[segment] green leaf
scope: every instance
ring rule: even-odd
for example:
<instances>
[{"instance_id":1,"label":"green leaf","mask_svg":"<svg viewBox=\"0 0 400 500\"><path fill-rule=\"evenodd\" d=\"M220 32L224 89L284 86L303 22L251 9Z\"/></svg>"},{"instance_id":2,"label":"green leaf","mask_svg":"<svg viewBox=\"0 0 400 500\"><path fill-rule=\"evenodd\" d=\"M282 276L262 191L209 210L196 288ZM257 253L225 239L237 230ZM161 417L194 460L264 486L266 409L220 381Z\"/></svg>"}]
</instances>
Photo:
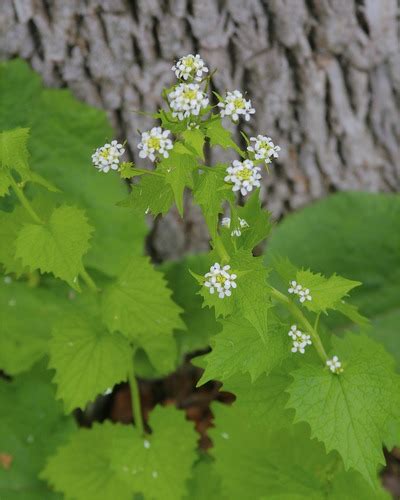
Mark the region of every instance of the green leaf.
<instances>
[{"instance_id":1,"label":"green leaf","mask_svg":"<svg viewBox=\"0 0 400 500\"><path fill-rule=\"evenodd\" d=\"M17 206L12 213L0 211L0 240L2 243L0 246L0 262L7 273L15 273L18 277L25 271L27 270L22 264L21 260L16 258L16 241L18 234L25 223L31 222L31 218L24 208L21 206Z\"/></svg>"},{"instance_id":2,"label":"green leaf","mask_svg":"<svg viewBox=\"0 0 400 500\"><path fill-rule=\"evenodd\" d=\"M99 270L111 276L118 274L125 259L133 253L140 256L143 252L144 238L148 230L142 214L132 221L132 214L117 207L116 203L128 193L126 184L119 179L117 175L99 173L91 164L91 155L95 149L113 138L113 131L108 122L105 112L78 101L68 90L44 89L39 78L24 61L14 59L0 64L0 90L2 98L2 112L0 118L0 130L15 127L31 127L31 136L29 142L30 164L35 173L40 174L47 182L55 185L64 193L54 196L58 202L66 202L86 209L89 219L96 229L94 234L91 248L85 258L85 265ZM36 190L34 186L29 185L29 190Z\"/></svg>"},{"instance_id":3,"label":"green leaf","mask_svg":"<svg viewBox=\"0 0 400 500\"><path fill-rule=\"evenodd\" d=\"M102 299L102 308L103 318L110 331L118 331L122 333L129 339L134 341L148 353L152 362L156 364L161 371L166 371L174 368L176 359L176 346L172 336L173 329L184 329L184 324L180 317L181 309L171 300L171 292L166 286L163 274L155 270L147 257L137 257L130 260L129 264L116 282L104 291Z\"/></svg>"},{"instance_id":4,"label":"green leaf","mask_svg":"<svg viewBox=\"0 0 400 500\"><path fill-rule=\"evenodd\" d=\"M188 495L184 497L184 500L211 500L215 499L222 500L229 500L222 491L221 479L215 469L214 461L210 456L203 453L193 467L192 477L188 482Z\"/></svg>"},{"instance_id":5,"label":"green leaf","mask_svg":"<svg viewBox=\"0 0 400 500\"><path fill-rule=\"evenodd\" d=\"M46 288L31 289L26 283L17 282L8 277L0 276L0 368L10 375L15 375L31 368L47 351L51 328L55 321L61 318L66 311L67 299L56 295Z\"/></svg>"},{"instance_id":6,"label":"green leaf","mask_svg":"<svg viewBox=\"0 0 400 500\"><path fill-rule=\"evenodd\" d=\"M221 118L218 117L213 119L206 127L206 135L210 140L210 146L220 146L225 149L229 149L231 148L238 152L243 156L245 154L241 150L232 139L232 132L228 130L223 127Z\"/></svg>"},{"instance_id":7,"label":"green leaf","mask_svg":"<svg viewBox=\"0 0 400 500\"><path fill-rule=\"evenodd\" d=\"M174 194L175 202L180 215L183 216L183 194L186 186L187 187L193 188L193 172L197 165L196 159L192 156L187 154L178 154L173 151L170 153L168 158L162 160L159 167L165 174L165 180L166 184L170 185Z\"/></svg>"},{"instance_id":8,"label":"green leaf","mask_svg":"<svg viewBox=\"0 0 400 500\"><path fill-rule=\"evenodd\" d=\"M222 332L218 334L211 340L212 352L205 356L206 369L197 385L200 385L214 379L225 381L237 373L250 373L252 383L263 373L269 373L273 368L281 363L290 353L289 340L287 333L288 327L280 322L270 310L268 316L268 329L260 335L254 327L246 319L234 316L222 322Z\"/></svg>"},{"instance_id":9,"label":"green leaf","mask_svg":"<svg viewBox=\"0 0 400 500\"><path fill-rule=\"evenodd\" d=\"M185 330L180 330L176 333L176 337L180 350L180 355L182 359L184 355L193 351L206 348L209 344L211 337L220 330L220 326L215 319L215 314L210 308L202 308L202 300L198 293L198 285L193 279L188 270L201 272L207 267L208 261L208 255L196 255L194 256L189 256L182 260L177 262L166 262L161 267L168 282L168 286L173 292L172 297L175 303L183 309L182 319L186 326Z\"/></svg>"},{"instance_id":10,"label":"green leaf","mask_svg":"<svg viewBox=\"0 0 400 500\"><path fill-rule=\"evenodd\" d=\"M94 400L98 394L120 382L126 381L132 368L132 350L127 339L119 333L110 334L102 325L94 320L85 319L80 317L69 317L54 326L49 348L50 357L49 366L56 371L54 381L57 385L57 397L63 400L67 414L78 407L84 409L87 403Z\"/></svg>"},{"instance_id":11,"label":"green leaf","mask_svg":"<svg viewBox=\"0 0 400 500\"><path fill-rule=\"evenodd\" d=\"M28 267L32 270L39 269L42 273L49 272L64 280L73 288L79 290L78 275L83 269L82 258L89 248L89 241L92 231L84 212L80 208L64 205L54 209L46 225L34 224L25 224L19 233L16 243L16 256L21 259L23 265Z\"/></svg>"},{"instance_id":12,"label":"green leaf","mask_svg":"<svg viewBox=\"0 0 400 500\"><path fill-rule=\"evenodd\" d=\"M238 216L246 221L249 226L246 230L242 230L242 235L237 239L239 248L252 249L267 237L271 229L270 214L268 211L262 209L261 205L259 188L257 189L248 199L245 205L237 208Z\"/></svg>"},{"instance_id":13,"label":"green leaf","mask_svg":"<svg viewBox=\"0 0 400 500\"><path fill-rule=\"evenodd\" d=\"M173 408L157 408L151 414L150 423L154 432L143 439L134 427L106 422L100 425L96 424L90 429L80 429L66 446L58 450L57 454L48 463L43 475L57 490L63 492L67 498L73 498L77 500L131 500L135 493L143 493L146 498L158 500L175 500L183 497L186 491L185 483L191 472L191 468L196 456L196 444L197 436L191 423L185 420L183 413Z\"/></svg>"},{"instance_id":14,"label":"green leaf","mask_svg":"<svg viewBox=\"0 0 400 500\"><path fill-rule=\"evenodd\" d=\"M250 322L261 335L268 329L267 316L268 300L269 294L266 283L268 273L262 262L262 258L254 257L250 251L241 250L232 256L229 262L231 269L228 271L237 275L236 283L238 288L232 290L232 296L220 299L217 294L210 294L209 289L203 286L199 292L204 299L204 305L210 307L215 307L217 317L225 317L240 311Z\"/></svg>"},{"instance_id":15,"label":"green leaf","mask_svg":"<svg viewBox=\"0 0 400 500\"><path fill-rule=\"evenodd\" d=\"M10 181L7 170L2 168L0 168L0 197L6 196L9 193Z\"/></svg>"},{"instance_id":16,"label":"green leaf","mask_svg":"<svg viewBox=\"0 0 400 500\"><path fill-rule=\"evenodd\" d=\"M125 207L132 208L141 215L149 212L156 216L160 214L164 215L169 211L174 201L174 194L170 185L166 183L165 177L153 175L146 175L141 178L140 184L132 186L132 192L129 198L124 202L120 202L120 205Z\"/></svg>"},{"instance_id":17,"label":"green leaf","mask_svg":"<svg viewBox=\"0 0 400 500\"><path fill-rule=\"evenodd\" d=\"M9 169L15 169L21 176L23 180L24 174L29 170L28 159L29 155L27 147L27 143L29 135L29 128L16 128L14 129L0 132L0 169L8 168Z\"/></svg>"},{"instance_id":18,"label":"green leaf","mask_svg":"<svg viewBox=\"0 0 400 500\"><path fill-rule=\"evenodd\" d=\"M282 428L279 422L248 419L245 413L236 411L235 404L231 407L218 404L212 408L215 415L215 426L210 432L214 445L215 468L222 481L222 491L230 498L275 499L295 500L354 498L381 498L377 492L372 490L355 472L344 474L339 460L336 454L325 455L322 444L310 440L306 428L299 425ZM343 485L343 473L348 483L355 481L359 488L360 497L335 496L338 491L345 493L339 486L335 489L336 473Z\"/></svg>"},{"instance_id":19,"label":"green leaf","mask_svg":"<svg viewBox=\"0 0 400 500\"><path fill-rule=\"evenodd\" d=\"M203 132L199 129L188 129L182 132L182 136L184 139L185 145L193 150L200 159L204 160L204 136Z\"/></svg>"},{"instance_id":20,"label":"green leaf","mask_svg":"<svg viewBox=\"0 0 400 500\"><path fill-rule=\"evenodd\" d=\"M268 245L267 258L269 263L278 255L286 255L299 267L309 268L328 276L335 273L350 279L362 282L363 286L355 289L351 296L351 302L360 309L361 313L372 319L372 324L367 334L385 345L388 351L396 355L397 365L400 369L400 352L398 338L398 332L400 328L400 309L399 305L400 287L400 199L398 195L364 193L340 193L332 196L284 219L273 232ZM334 313L321 318L322 322L331 329L343 329L349 327L349 319Z\"/></svg>"},{"instance_id":21,"label":"green leaf","mask_svg":"<svg viewBox=\"0 0 400 500\"><path fill-rule=\"evenodd\" d=\"M346 469L352 468L360 472L372 486L375 481L378 466L385 463L381 445L387 435L389 423L396 421L399 426L398 409L400 405L400 377L393 372L393 361L380 345L364 336L358 336L348 333L343 339L333 338L333 354L338 355L344 368L343 373L336 375L320 365L305 364L300 368L292 373L294 381L289 388L290 398L288 406L296 410L296 421L305 421L310 425L313 436L323 441L328 452L336 449L341 455Z\"/></svg>"},{"instance_id":22,"label":"green leaf","mask_svg":"<svg viewBox=\"0 0 400 500\"><path fill-rule=\"evenodd\" d=\"M231 190L219 189L224 186L224 178L226 174L225 170L227 165L223 164L217 164L213 170L205 170L197 173L194 186L194 198L197 204L199 204L203 213L212 238L214 238L216 234L218 220L218 216L222 211L222 202L227 199L235 199Z\"/></svg>"},{"instance_id":23,"label":"green leaf","mask_svg":"<svg viewBox=\"0 0 400 500\"><path fill-rule=\"evenodd\" d=\"M10 382L0 379L0 454L4 460L10 460L9 466L0 466L0 498L10 500L60 500L61 497L48 489L45 483L38 479L38 474L45 462L47 456L53 453L58 446L65 441L75 426L73 418L63 416L61 406L54 398L54 389L48 378L48 374L42 369L37 367L29 373L16 377Z\"/></svg>"}]
</instances>

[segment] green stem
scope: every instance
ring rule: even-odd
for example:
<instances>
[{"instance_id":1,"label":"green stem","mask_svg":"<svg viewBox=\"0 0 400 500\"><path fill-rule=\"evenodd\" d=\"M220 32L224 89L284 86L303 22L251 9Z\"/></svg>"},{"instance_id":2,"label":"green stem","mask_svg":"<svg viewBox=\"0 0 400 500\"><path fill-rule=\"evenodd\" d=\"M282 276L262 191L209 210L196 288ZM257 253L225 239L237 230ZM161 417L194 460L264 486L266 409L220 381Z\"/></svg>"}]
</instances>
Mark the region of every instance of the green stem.
<instances>
[{"instance_id":1,"label":"green stem","mask_svg":"<svg viewBox=\"0 0 400 500\"><path fill-rule=\"evenodd\" d=\"M131 395L132 413L134 422L141 436L144 436L145 432L143 423L142 414L140 395L139 388L136 377L134 373L134 368L128 378L130 387ZM135 353L134 351L133 357Z\"/></svg>"},{"instance_id":2,"label":"green stem","mask_svg":"<svg viewBox=\"0 0 400 500\"><path fill-rule=\"evenodd\" d=\"M165 175L159 172L153 171L154 170L141 169L134 167L133 169L135 173L142 174L148 174L163 177L165 177Z\"/></svg>"},{"instance_id":3,"label":"green stem","mask_svg":"<svg viewBox=\"0 0 400 500\"><path fill-rule=\"evenodd\" d=\"M8 177L13 190L21 203L30 215L34 221L38 224L42 224L44 223L37 214L34 210L28 199L26 197L23 191L18 185L13 177L11 173L8 173Z\"/></svg>"},{"instance_id":4,"label":"green stem","mask_svg":"<svg viewBox=\"0 0 400 500\"><path fill-rule=\"evenodd\" d=\"M90 289L96 292L98 291L98 289L95 283L88 273L84 267L80 274L83 280Z\"/></svg>"},{"instance_id":5,"label":"green stem","mask_svg":"<svg viewBox=\"0 0 400 500\"><path fill-rule=\"evenodd\" d=\"M293 316L294 316L310 335L312 339L314 347L315 347L320 357L325 364L328 358L318 333L314 327L310 323L300 309L285 295L279 291L272 287L271 288L272 296L287 307Z\"/></svg>"},{"instance_id":6,"label":"green stem","mask_svg":"<svg viewBox=\"0 0 400 500\"><path fill-rule=\"evenodd\" d=\"M230 257L222 241L218 235L217 233L216 236L214 240L214 247L218 253L220 257L223 262L229 262L230 258Z\"/></svg>"}]
</instances>

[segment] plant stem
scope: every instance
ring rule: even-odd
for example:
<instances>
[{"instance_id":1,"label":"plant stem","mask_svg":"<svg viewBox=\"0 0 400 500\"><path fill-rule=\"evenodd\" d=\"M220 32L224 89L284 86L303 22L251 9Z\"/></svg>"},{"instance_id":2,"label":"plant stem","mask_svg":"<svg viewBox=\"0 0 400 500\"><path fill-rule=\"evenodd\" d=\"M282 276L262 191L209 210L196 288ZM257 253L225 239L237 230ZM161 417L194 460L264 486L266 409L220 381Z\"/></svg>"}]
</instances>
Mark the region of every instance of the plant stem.
<instances>
[{"instance_id":1,"label":"plant stem","mask_svg":"<svg viewBox=\"0 0 400 500\"><path fill-rule=\"evenodd\" d=\"M131 395L132 413L134 422L141 436L144 436L145 432L143 423L142 414L140 395L139 388L136 377L134 373L134 368L128 378L130 387ZM133 357L135 353L134 351Z\"/></svg>"},{"instance_id":2,"label":"plant stem","mask_svg":"<svg viewBox=\"0 0 400 500\"><path fill-rule=\"evenodd\" d=\"M298 320L310 335L312 338L313 344L317 351L320 357L325 364L328 358L318 333L314 327L310 323L302 312L289 298L279 291L272 287L271 288L271 292L273 297L286 306L294 317Z\"/></svg>"},{"instance_id":3,"label":"plant stem","mask_svg":"<svg viewBox=\"0 0 400 500\"><path fill-rule=\"evenodd\" d=\"M98 289L95 283L88 273L84 267L80 274L83 280L90 289L96 292L98 292Z\"/></svg>"},{"instance_id":4,"label":"plant stem","mask_svg":"<svg viewBox=\"0 0 400 500\"><path fill-rule=\"evenodd\" d=\"M230 258L228 252L227 252L223 243L218 234L216 234L216 238L214 240L214 246L217 251L223 262L229 262Z\"/></svg>"},{"instance_id":5,"label":"plant stem","mask_svg":"<svg viewBox=\"0 0 400 500\"><path fill-rule=\"evenodd\" d=\"M39 224L43 224L44 223L37 214L34 210L28 199L26 197L23 191L18 185L13 177L11 173L8 173L8 177L13 190L21 203L30 215L35 222Z\"/></svg>"},{"instance_id":6,"label":"plant stem","mask_svg":"<svg viewBox=\"0 0 400 500\"><path fill-rule=\"evenodd\" d=\"M141 175L142 174L148 174L157 176L161 177L165 177L165 175L159 172L153 171L154 170L141 169L134 167L133 168L134 172Z\"/></svg>"}]
</instances>

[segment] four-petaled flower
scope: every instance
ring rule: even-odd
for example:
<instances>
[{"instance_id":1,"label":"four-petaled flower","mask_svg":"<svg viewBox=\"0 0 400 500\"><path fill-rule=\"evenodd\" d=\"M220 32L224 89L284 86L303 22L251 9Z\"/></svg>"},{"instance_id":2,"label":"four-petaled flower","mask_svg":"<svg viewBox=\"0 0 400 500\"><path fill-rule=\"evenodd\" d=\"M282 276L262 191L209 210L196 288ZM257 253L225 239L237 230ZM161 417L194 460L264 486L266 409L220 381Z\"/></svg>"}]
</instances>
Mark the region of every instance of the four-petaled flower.
<instances>
[{"instance_id":1,"label":"four-petaled flower","mask_svg":"<svg viewBox=\"0 0 400 500\"><path fill-rule=\"evenodd\" d=\"M205 274L205 279L204 286L209 289L210 294L214 294L215 290L218 294L219 298L223 298L226 296L231 296L231 287L233 290L237 286L235 281L237 277L236 274L227 273L229 272L231 266L227 265L221 267L220 263L216 263L210 267L210 271Z\"/></svg>"},{"instance_id":2,"label":"four-petaled flower","mask_svg":"<svg viewBox=\"0 0 400 500\"><path fill-rule=\"evenodd\" d=\"M247 147L247 151L253 154L255 160L259 160L263 161L267 165L271 163L273 158L278 158L278 152L282 149L278 146L275 146L270 137L265 136L261 135L257 135L257 137L251 137L250 141L255 143Z\"/></svg>"},{"instance_id":3,"label":"four-petaled flower","mask_svg":"<svg viewBox=\"0 0 400 500\"><path fill-rule=\"evenodd\" d=\"M243 162L235 160L230 167L227 168L228 175L224 178L225 182L229 182L233 183L232 192L240 191L243 196L252 191L254 187L260 187L260 181L261 177L260 173L260 167L255 166L251 160L244 160Z\"/></svg>"},{"instance_id":4,"label":"four-petaled flower","mask_svg":"<svg viewBox=\"0 0 400 500\"><path fill-rule=\"evenodd\" d=\"M108 143L101 147L97 148L95 152L92 156L92 161L94 166L100 171L106 173L110 170L119 170L119 161L120 157L125 151L124 147L117 140L113 140L110 144Z\"/></svg>"},{"instance_id":5,"label":"four-petaled flower","mask_svg":"<svg viewBox=\"0 0 400 500\"><path fill-rule=\"evenodd\" d=\"M181 83L174 88L167 96L172 112L173 116L178 118L180 120L193 116L198 116L202 110L208 106L209 100L208 98L200 88L199 84L191 83Z\"/></svg>"},{"instance_id":6,"label":"four-petaled flower","mask_svg":"<svg viewBox=\"0 0 400 500\"><path fill-rule=\"evenodd\" d=\"M251 104L251 100L246 100L240 91L236 90L232 92L229 90L223 100L217 104L221 109L220 113L221 117L230 116L233 122L238 122L240 116L243 116L246 121L250 121L250 115L254 114L255 110Z\"/></svg>"},{"instance_id":7,"label":"four-petaled flower","mask_svg":"<svg viewBox=\"0 0 400 500\"><path fill-rule=\"evenodd\" d=\"M189 53L188 55L181 57L172 68L177 78L187 81L187 80L202 81L203 77L203 73L208 73L208 69L205 65L199 54L194 55Z\"/></svg>"},{"instance_id":8,"label":"four-petaled flower","mask_svg":"<svg viewBox=\"0 0 400 500\"><path fill-rule=\"evenodd\" d=\"M142 159L148 157L151 161L155 161L157 156L161 156L167 159L169 155L168 150L172 150L173 146L171 139L168 138L170 134L170 130L164 130L160 127L154 127L149 131L143 132L141 136L141 141L138 145L138 149L140 150L139 155Z\"/></svg>"},{"instance_id":9,"label":"four-petaled flower","mask_svg":"<svg viewBox=\"0 0 400 500\"><path fill-rule=\"evenodd\" d=\"M306 300L311 301L312 299L309 288L305 289L299 284L294 280L291 280L289 284L288 293L291 294L298 295L299 297L299 301L303 304Z\"/></svg>"},{"instance_id":10,"label":"four-petaled flower","mask_svg":"<svg viewBox=\"0 0 400 500\"><path fill-rule=\"evenodd\" d=\"M241 234L241 229L247 228L250 226L249 225L245 219L239 217L238 219L240 227L241 228L236 228L232 230L231 235L231 236L240 237L242 233ZM229 229L231 224L231 219L228 217L224 217L221 222L221 225Z\"/></svg>"},{"instance_id":11,"label":"four-petaled flower","mask_svg":"<svg viewBox=\"0 0 400 500\"><path fill-rule=\"evenodd\" d=\"M332 373L334 373L338 374L342 372L343 372L342 364L341 363L338 357L339 356L334 355L332 359L327 360L326 363Z\"/></svg>"},{"instance_id":12,"label":"four-petaled flower","mask_svg":"<svg viewBox=\"0 0 400 500\"><path fill-rule=\"evenodd\" d=\"M306 346L312 344L310 335L308 335L300 331L297 327L297 325L292 325L290 330L288 334L293 340L293 344L291 350L294 353L298 352L304 354Z\"/></svg>"}]
</instances>

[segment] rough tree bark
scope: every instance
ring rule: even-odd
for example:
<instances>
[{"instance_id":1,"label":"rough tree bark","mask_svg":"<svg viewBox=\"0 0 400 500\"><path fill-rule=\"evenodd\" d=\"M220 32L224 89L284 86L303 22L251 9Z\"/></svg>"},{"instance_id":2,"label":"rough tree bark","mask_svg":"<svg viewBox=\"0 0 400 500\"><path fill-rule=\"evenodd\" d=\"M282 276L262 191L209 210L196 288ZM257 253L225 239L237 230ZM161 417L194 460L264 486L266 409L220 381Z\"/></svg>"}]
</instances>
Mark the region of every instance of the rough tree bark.
<instances>
[{"instance_id":1,"label":"rough tree bark","mask_svg":"<svg viewBox=\"0 0 400 500\"><path fill-rule=\"evenodd\" d=\"M132 112L139 109L153 110L158 102L161 89L172 82L171 61L188 52L199 52L209 65L219 68L212 81L217 91L236 88L248 91L257 110L247 132L268 133L282 148L282 155L263 184L263 195L266 205L277 216L336 190L360 189L372 191L398 191L400 171L400 0L1 0L3 33L0 46L2 59L18 56L28 60L50 86L68 86L78 98L107 110L120 138L127 138L133 158L138 140L137 130L150 126L148 119ZM189 250L206 248L207 237L199 215L188 203L189 218L184 224L174 212L154 227L152 242L153 249L159 258L176 257Z\"/></svg>"}]
</instances>

